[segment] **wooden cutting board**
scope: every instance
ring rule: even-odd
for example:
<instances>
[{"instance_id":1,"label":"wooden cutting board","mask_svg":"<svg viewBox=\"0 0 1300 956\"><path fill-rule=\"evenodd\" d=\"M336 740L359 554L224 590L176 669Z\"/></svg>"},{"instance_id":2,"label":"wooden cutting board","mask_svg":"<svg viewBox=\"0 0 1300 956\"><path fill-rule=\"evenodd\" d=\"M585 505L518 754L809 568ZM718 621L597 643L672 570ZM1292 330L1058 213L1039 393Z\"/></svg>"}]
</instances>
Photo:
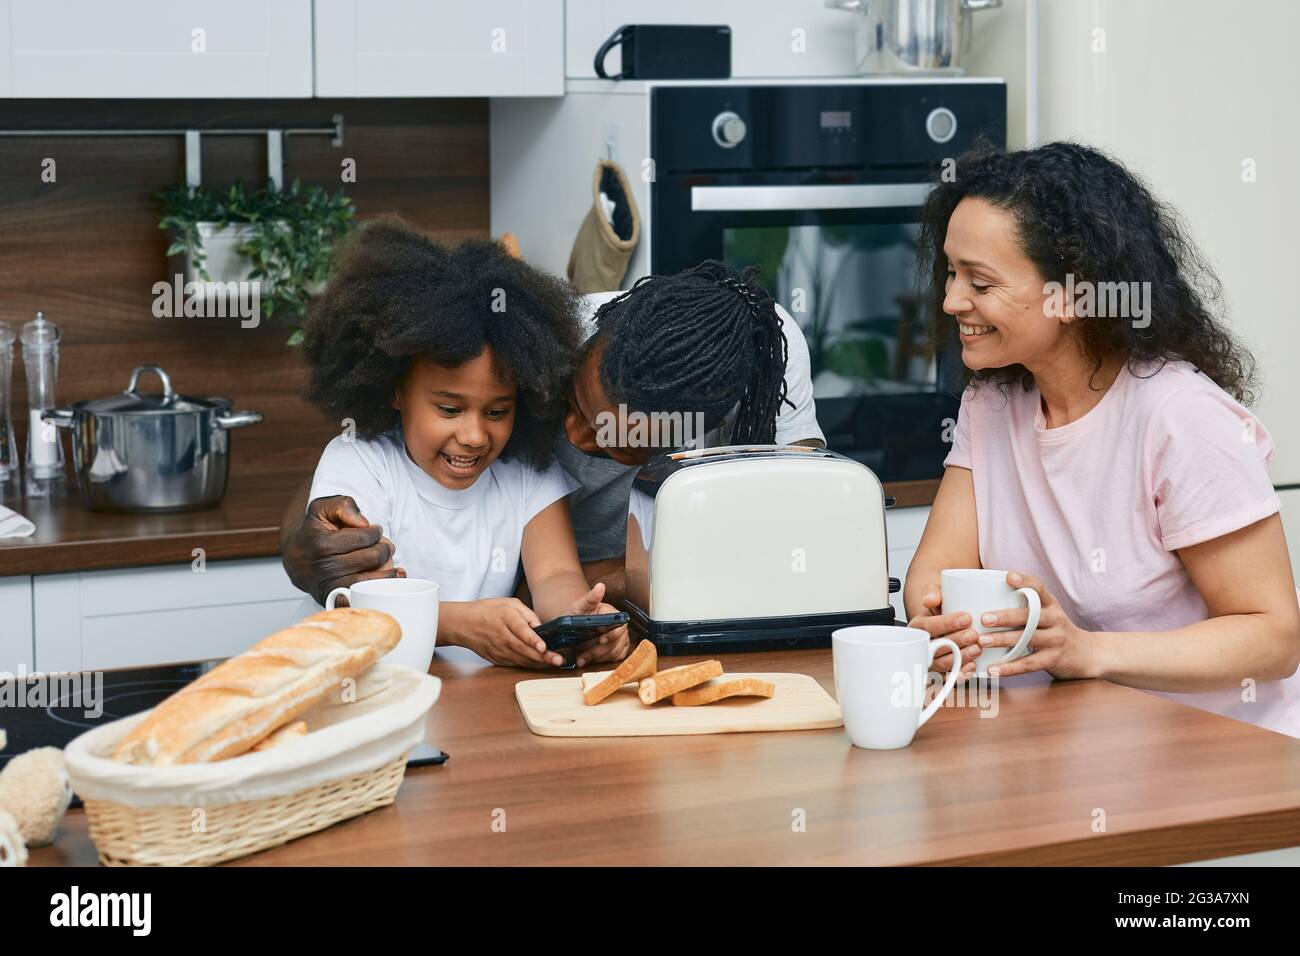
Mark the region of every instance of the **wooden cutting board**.
<instances>
[{"instance_id":1,"label":"wooden cutting board","mask_svg":"<svg viewBox=\"0 0 1300 956\"><path fill-rule=\"evenodd\" d=\"M541 736L586 737L679 735L834 728L843 725L839 706L812 676L794 673L726 673L724 677L751 677L769 681L776 686L773 698L731 698L706 705L688 707L674 706L669 699L650 706L641 703L633 686L625 687L595 706L583 704L580 677L526 680L515 684L516 698L529 730Z\"/></svg>"}]
</instances>

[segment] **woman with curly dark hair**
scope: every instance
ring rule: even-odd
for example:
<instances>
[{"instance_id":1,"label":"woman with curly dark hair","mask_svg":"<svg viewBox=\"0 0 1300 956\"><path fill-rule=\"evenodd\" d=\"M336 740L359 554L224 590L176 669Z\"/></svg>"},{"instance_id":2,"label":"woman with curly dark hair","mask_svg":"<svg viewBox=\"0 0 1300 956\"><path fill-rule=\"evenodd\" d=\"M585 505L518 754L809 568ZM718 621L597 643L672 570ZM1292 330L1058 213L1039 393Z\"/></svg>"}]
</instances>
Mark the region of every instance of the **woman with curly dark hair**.
<instances>
[{"instance_id":1,"label":"woman with curly dark hair","mask_svg":"<svg viewBox=\"0 0 1300 956\"><path fill-rule=\"evenodd\" d=\"M1037 591L1042 615L1026 656L987 668L994 677L1048 670L1055 678L1099 678L1173 695L1184 702L1300 737L1300 612L1274 489L1266 471L1274 446L1265 428L1239 403L1250 400L1252 362L1216 316L1217 284L1177 218L1133 174L1097 150L1067 142L1019 152L980 151L957 160L955 181L938 183L923 211L922 252L928 266L938 333L957 336L969 375L943 480L907 580L904 597L914 624L962 646L963 672L971 673L982 650L1011 648L1027 623L1027 608L999 610L972 621L965 612L942 613L941 571L954 568L1007 569L1007 584Z\"/></svg>"},{"instance_id":2,"label":"woman with curly dark hair","mask_svg":"<svg viewBox=\"0 0 1300 956\"><path fill-rule=\"evenodd\" d=\"M565 496L576 486L550 459L565 410L568 385L580 338L576 296L566 283L528 266L494 242L468 241L448 249L394 220L379 220L365 226L340 253L328 287L315 303L305 327L304 352L310 367L308 398L342 423L345 432L327 446L316 470L308 500L347 494L370 521L385 528L394 548L392 560L412 575L439 583L438 643L464 646L495 663L529 667L564 663L531 629L547 618L614 611L602 601L604 584L589 587L579 563ZM609 632L587 660L623 656L627 649L626 627ZM532 609L514 597L521 561L533 602Z\"/></svg>"}]
</instances>

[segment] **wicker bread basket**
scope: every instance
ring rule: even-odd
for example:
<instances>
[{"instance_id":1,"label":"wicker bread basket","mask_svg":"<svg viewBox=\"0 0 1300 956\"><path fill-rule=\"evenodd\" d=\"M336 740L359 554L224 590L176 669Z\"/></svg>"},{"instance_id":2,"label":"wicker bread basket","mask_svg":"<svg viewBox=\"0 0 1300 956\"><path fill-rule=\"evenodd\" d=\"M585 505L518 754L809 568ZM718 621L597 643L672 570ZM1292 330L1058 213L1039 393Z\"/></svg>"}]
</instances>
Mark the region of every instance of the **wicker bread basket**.
<instances>
[{"instance_id":1,"label":"wicker bread basket","mask_svg":"<svg viewBox=\"0 0 1300 956\"><path fill-rule=\"evenodd\" d=\"M347 701L335 697L304 715L308 734L267 751L253 752L223 761L154 768L120 763L107 758L118 741L147 715L143 712L85 733L68 745L65 752L72 787L84 802L91 837L103 865L212 865L269 848L393 802L403 779L408 751L424 738L425 718L440 694L441 680L400 665L380 662L363 675Z\"/></svg>"}]
</instances>

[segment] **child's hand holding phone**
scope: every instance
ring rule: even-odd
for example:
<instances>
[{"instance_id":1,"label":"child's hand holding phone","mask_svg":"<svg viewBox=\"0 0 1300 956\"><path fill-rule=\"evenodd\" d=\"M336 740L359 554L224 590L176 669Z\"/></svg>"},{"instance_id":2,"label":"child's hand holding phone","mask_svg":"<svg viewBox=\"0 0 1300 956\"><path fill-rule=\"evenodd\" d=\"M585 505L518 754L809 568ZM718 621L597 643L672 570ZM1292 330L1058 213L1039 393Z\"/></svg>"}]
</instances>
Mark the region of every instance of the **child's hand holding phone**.
<instances>
[{"instance_id":1,"label":"child's hand holding phone","mask_svg":"<svg viewBox=\"0 0 1300 956\"><path fill-rule=\"evenodd\" d=\"M455 641L497 665L536 668L564 665L564 658L554 651L548 651L544 641L532 629L541 623L540 618L526 605L514 597L485 599L469 602L444 602L440 609L440 631L445 626L448 632L455 635Z\"/></svg>"},{"instance_id":2,"label":"child's hand holding phone","mask_svg":"<svg viewBox=\"0 0 1300 956\"><path fill-rule=\"evenodd\" d=\"M602 633L596 642L582 649L574 662L577 667L581 668L598 661L607 660L620 660L629 654L630 646L628 626L626 623ZM567 612L572 615L587 615L617 613L617 608L602 601L605 591L604 582L598 582L581 598L576 601Z\"/></svg>"}]
</instances>

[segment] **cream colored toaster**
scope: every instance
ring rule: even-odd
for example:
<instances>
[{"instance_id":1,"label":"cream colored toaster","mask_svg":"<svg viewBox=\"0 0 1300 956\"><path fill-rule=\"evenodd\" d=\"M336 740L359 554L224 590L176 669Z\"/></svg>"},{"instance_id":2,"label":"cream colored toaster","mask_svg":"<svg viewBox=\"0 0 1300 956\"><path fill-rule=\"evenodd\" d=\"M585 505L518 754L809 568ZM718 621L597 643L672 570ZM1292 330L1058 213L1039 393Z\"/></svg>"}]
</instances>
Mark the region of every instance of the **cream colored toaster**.
<instances>
[{"instance_id":1,"label":"cream colored toaster","mask_svg":"<svg viewBox=\"0 0 1300 956\"><path fill-rule=\"evenodd\" d=\"M832 630L857 624L894 622L889 593L898 586L888 578L884 490L874 473L863 465L831 451L800 446L731 446L680 452L655 458L634 479L629 505L626 569L628 602L634 628L666 654L801 647L829 647Z\"/></svg>"}]
</instances>

